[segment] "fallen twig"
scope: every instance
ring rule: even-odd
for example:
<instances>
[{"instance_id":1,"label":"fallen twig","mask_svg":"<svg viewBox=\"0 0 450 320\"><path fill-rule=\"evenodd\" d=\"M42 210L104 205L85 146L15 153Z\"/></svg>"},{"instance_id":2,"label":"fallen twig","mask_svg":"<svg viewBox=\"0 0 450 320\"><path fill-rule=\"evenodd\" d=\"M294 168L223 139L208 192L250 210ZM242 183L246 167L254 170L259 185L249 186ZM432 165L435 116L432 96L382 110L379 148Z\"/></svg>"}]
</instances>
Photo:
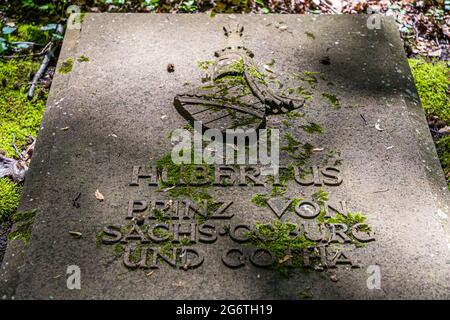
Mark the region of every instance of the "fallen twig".
<instances>
[{"instance_id":1,"label":"fallen twig","mask_svg":"<svg viewBox=\"0 0 450 320\"><path fill-rule=\"evenodd\" d=\"M390 191L388 190L390 189L386 189L382 190L378 190L373 192L374 193L382 193Z\"/></svg>"},{"instance_id":2,"label":"fallen twig","mask_svg":"<svg viewBox=\"0 0 450 320\"><path fill-rule=\"evenodd\" d=\"M52 58L54 52L53 51L53 43L51 43L45 56L38 70L34 76L27 96L31 99L32 98L34 94L34 90L40 78L42 77L46 70Z\"/></svg>"},{"instance_id":3,"label":"fallen twig","mask_svg":"<svg viewBox=\"0 0 450 320\"><path fill-rule=\"evenodd\" d=\"M52 42L47 43L41 51L37 52L32 52L25 54L20 54L4 55L0 55L0 59L7 60L11 59L20 58L35 57L40 56L46 53L51 43ZM33 46L43 46L41 45L33 44L35 45Z\"/></svg>"},{"instance_id":4,"label":"fallen twig","mask_svg":"<svg viewBox=\"0 0 450 320\"><path fill-rule=\"evenodd\" d=\"M57 47L53 41L47 45L45 49L47 50L43 60L39 68L39 69L34 76L27 96L30 100L33 97L35 88L39 80L44 74L48 66L52 59L55 55L55 52ZM56 29L56 33L62 35L63 33L63 29L62 25L58 25Z\"/></svg>"}]
</instances>

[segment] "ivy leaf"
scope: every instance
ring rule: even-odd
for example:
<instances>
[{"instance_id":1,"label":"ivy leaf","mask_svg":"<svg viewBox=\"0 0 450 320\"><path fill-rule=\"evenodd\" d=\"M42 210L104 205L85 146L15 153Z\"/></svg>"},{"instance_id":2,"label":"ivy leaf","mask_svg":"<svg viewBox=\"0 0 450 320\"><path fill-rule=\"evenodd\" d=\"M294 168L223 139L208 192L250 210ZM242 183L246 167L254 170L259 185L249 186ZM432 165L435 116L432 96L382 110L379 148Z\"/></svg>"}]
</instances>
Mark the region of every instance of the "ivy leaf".
<instances>
[{"instance_id":1,"label":"ivy leaf","mask_svg":"<svg viewBox=\"0 0 450 320\"><path fill-rule=\"evenodd\" d=\"M0 39L0 54L8 50L9 48L9 44L5 39L1 38Z\"/></svg>"},{"instance_id":2,"label":"ivy leaf","mask_svg":"<svg viewBox=\"0 0 450 320\"><path fill-rule=\"evenodd\" d=\"M65 38L63 36L57 33L52 33L52 37L54 41L61 41Z\"/></svg>"},{"instance_id":3,"label":"ivy leaf","mask_svg":"<svg viewBox=\"0 0 450 320\"><path fill-rule=\"evenodd\" d=\"M8 26L9 25L5 26L2 28L2 32L4 35L8 35L14 32L17 28L16 27Z\"/></svg>"},{"instance_id":4,"label":"ivy leaf","mask_svg":"<svg viewBox=\"0 0 450 320\"><path fill-rule=\"evenodd\" d=\"M57 26L57 24L51 23L52 24L48 24L45 26L41 27L42 32L43 31L56 30Z\"/></svg>"},{"instance_id":5,"label":"ivy leaf","mask_svg":"<svg viewBox=\"0 0 450 320\"><path fill-rule=\"evenodd\" d=\"M13 44L15 48L24 50L25 49L30 49L34 46L30 43L26 42L17 42Z\"/></svg>"}]
</instances>

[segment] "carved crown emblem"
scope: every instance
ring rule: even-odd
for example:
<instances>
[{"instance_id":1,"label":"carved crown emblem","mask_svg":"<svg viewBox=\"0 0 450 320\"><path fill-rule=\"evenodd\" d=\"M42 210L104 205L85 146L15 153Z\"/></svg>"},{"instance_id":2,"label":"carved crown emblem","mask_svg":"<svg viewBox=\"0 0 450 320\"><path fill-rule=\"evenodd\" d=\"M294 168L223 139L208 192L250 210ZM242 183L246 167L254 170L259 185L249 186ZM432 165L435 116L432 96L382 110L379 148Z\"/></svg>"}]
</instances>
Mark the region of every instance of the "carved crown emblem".
<instances>
[{"instance_id":1,"label":"carved crown emblem","mask_svg":"<svg viewBox=\"0 0 450 320\"><path fill-rule=\"evenodd\" d=\"M225 37L227 37L227 44L225 48L215 52L215 59L211 62L212 70L208 77L209 81L203 85L189 92L176 95L174 99L174 105L179 114L192 124L196 121L202 122L203 130L214 128L220 130L223 134L228 129L261 129L265 127L267 115L284 113L300 107L304 104L304 99L293 98L274 93L268 86L264 76L258 69L253 59L254 55L243 43L243 37L244 27L237 25L235 29L223 27Z\"/></svg>"}]
</instances>

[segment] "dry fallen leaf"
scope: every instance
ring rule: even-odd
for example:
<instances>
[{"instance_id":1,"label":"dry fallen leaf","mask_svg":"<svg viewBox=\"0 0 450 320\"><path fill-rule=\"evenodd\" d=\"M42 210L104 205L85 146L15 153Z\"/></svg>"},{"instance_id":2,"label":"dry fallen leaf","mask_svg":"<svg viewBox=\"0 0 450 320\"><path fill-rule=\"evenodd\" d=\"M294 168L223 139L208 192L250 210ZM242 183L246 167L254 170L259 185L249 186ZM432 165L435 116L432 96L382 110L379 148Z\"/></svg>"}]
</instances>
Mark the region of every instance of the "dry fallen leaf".
<instances>
[{"instance_id":1,"label":"dry fallen leaf","mask_svg":"<svg viewBox=\"0 0 450 320\"><path fill-rule=\"evenodd\" d=\"M73 231L69 231L69 234L75 237L76 238L80 238L82 237L82 233L81 232Z\"/></svg>"},{"instance_id":2,"label":"dry fallen leaf","mask_svg":"<svg viewBox=\"0 0 450 320\"><path fill-rule=\"evenodd\" d=\"M264 64L263 66L266 71L272 73L273 73L273 71L269 65Z\"/></svg>"},{"instance_id":3,"label":"dry fallen leaf","mask_svg":"<svg viewBox=\"0 0 450 320\"><path fill-rule=\"evenodd\" d=\"M61 128L61 131L67 131L69 129L68 125L67 127Z\"/></svg>"},{"instance_id":4,"label":"dry fallen leaf","mask_svg":"<svg viewBox=\"0 0 450 320\"><path fill-rule=\"evenodd\" d=\"M176 186L172 186L170 187L169 187L165 189L163 189L163 192L167 192L175 188L176 188Z\"/></svg>"},{"instance_id":5,"label":"dry fallen leaf","mask_svg":"<svg viewBox=\"0 0 450 320\"><path fill-rule=\"evenodd\" d=\"M381 128L380 123L378 120L375 125L375 128L379 131L383 131L385 130Z\"/></svg>"},{"instance_id":6,"label":"dry fallen leaf","mask_svg":"<svg viewBox=\"0 0 450 320\"><path fill-rule=\"evenodd\" d=\"M442 128L437 131L442 134L446 134L450 133L450 126L446 126Z\"/></svg>"},{"instance_id":7,"label":"dry fallen leaf","mask_svg":"<svg viewBox=\"0 0 450 320\"><path fill-rule=\"evenodd\" d=\"M334 282L337 282L338 280L337 276L338 275L334 274L330 276L330 280Z\"/></svg>"},{"instance_id":8,"label":"dry fallen leaf","mask_svg":"<svg viewBox=\"0 0 450 320\"><path fill-rule=\"evenodd\" d=\"M279 264L283 264L284 263L293 257L292 255L286 255L281 259L279 260Z\"/></svg>"},{"instance_id":9,"label":"dry fallen leaf","mask_svg":"<svg viewBox=\"0 0 450 320\"><path fill-rule=\"evenodd\" d=\"M152 271L148 273L147 272L146 276L149 277L155 272L153 271Z\"/></svg>"},{"instance_id":10,"label":"dry fallen leaf","mask_svg":"<svg viewBox=\"0 0 450 320\"><path fill-rule=\"evenodd\" d=\"M99 193L101 192L97 189L95 192L95 196L97 200L102 201L104 200L104 197L102 193Z\"/></svg>"}]
</instances>

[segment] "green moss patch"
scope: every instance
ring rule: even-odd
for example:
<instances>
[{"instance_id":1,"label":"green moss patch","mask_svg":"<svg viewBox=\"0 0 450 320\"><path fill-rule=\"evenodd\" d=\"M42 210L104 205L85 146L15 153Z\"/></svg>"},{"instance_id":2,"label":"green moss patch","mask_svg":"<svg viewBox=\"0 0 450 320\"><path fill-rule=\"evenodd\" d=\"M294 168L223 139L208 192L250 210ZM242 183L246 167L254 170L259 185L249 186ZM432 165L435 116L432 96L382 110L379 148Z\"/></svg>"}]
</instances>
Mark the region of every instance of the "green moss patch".
<instances>
[{"instance_id":1,"label":"green moss patch","mask_svg":"<svg viewBox=\"0 0 450 320\"><path fill-rule=\"evenodd\" d=\"M51 35L50 32L42 30L40 25L33 24L20 24L17 29L9 38L9 42L28 41L33 42L37 44L44 45L48 43L51 39Z\"/></svg>"},{"instance_id":2,"label":"green moss patch","mask_svg":"<svg viewBox=\"0 0 450 320\"><path fill-rule=\"evenodd\" d=\"M312 247L316 244L302 236L293 236L293 232L296 230L297 226L291 223L284 223L280 221L276 221L272 224L257 223L252 231L248 233L251 240L250 244L260 249L266 250L274 254L276 258L275 262L272 266L272 268L281 274L286 276L290 268L285 265L287 259L291 260L293 267L300 267L303 262L303 257L300 255L287 256L287 253L296 251L299 252L307 248Z\"/></svg>"},{"instance_id":3,"label":"green moss patch","mask_svg":"<svg viewBox=\"0 0 450 320\"><path fill-rule=\"evenodd\" d=\"M435 63L426 61L422 59L409 59L409 63L416 85L420 98L422 106L427 115L435 115L450 124L450 97L448 93L450 83L449 72L449 68L446 63L442 61Z\"/></svg>"},{"instance_id":4,"label":"green moss patch","mask_svg":"<svg viewBox=\"0 0 450 320\"><path fill-rule=\"evenodd\" d=\"M333 108L339 108L340 106L340 102L338 97L334 94L332 94L324 92L323 94L322 92L322 96L328 100Z\"/></svg>"},{"instance_id":5,"label":"green moss patch","mask_svg":"<svg viewBox=\"0 0 450 320\"><path fill-rule=\"evenodd\" d=\"M82 62L89 62L90 60L87 56L83 55L81 55L81 56L77 58L77 61L81 63Z\"/></svg>"},{"instance_id":6,"label":"green moss patch","mask_svg":"<svg viewBox=\"0 0 450 320\"><path fill-rule=\"evenodd\" d=\"M15 211L18 206L19 198L20 200L21 187L7 178L2 178L0 181L0 223L8 217Z\"/></svg>"},{"instance_id":7,"label":"green moss patch","mask_svg":"<svg viewBox=\"0 0 450 320\"><path fill-rule=\"evenodd\" d=\"M31 234L31 230L35 215L37 211L36 209L26 211L19 211L15 213L11 216L12 221L14 224L13 230L8 236L8 240L22 240L26 244L28 244L30 239Z\"/></svg>"},{"instance_id":8,"label":"green moss patch","mask_svg":"<svg viewBox=\"0 0 450 320\"><path fill-rule=\"evenodd\" d=\"M7 156L11 157L15 154L11 145L13 133L16 137L16 143L19 147L25 144L27 136L31 135L36 137L39 128L47 97L47 93L40 94L37 89L34 100L27 99L26 92L29 85L30 75L38 70L40 62L36 62L30 59L20 60L13 59L8 61L0 61L0 150L5 151Z\"/></svg>"},{"instance_id":9,"label":"green moss patch","mask_svg":"<svg viewBox=\"0 0 450 320\"><path fill-rule=\"evenodd\" d=\"M63 61L58 69L58 73L62 74L66 74L71 72L73 67L73 58L69 58L64 61Z\"/></svg>"},{"instance_id":10,"label":"green moss patch","mask_svg":"<svg viewBox=\"0 0 450 320\"><path fill-rule=\"evenodd\" d=\"M261 207L265 207L267 206L267 202L269 198L267 195L263 194L254 194L251 200L254 205Z\"/></svg>"}]
</instances>

